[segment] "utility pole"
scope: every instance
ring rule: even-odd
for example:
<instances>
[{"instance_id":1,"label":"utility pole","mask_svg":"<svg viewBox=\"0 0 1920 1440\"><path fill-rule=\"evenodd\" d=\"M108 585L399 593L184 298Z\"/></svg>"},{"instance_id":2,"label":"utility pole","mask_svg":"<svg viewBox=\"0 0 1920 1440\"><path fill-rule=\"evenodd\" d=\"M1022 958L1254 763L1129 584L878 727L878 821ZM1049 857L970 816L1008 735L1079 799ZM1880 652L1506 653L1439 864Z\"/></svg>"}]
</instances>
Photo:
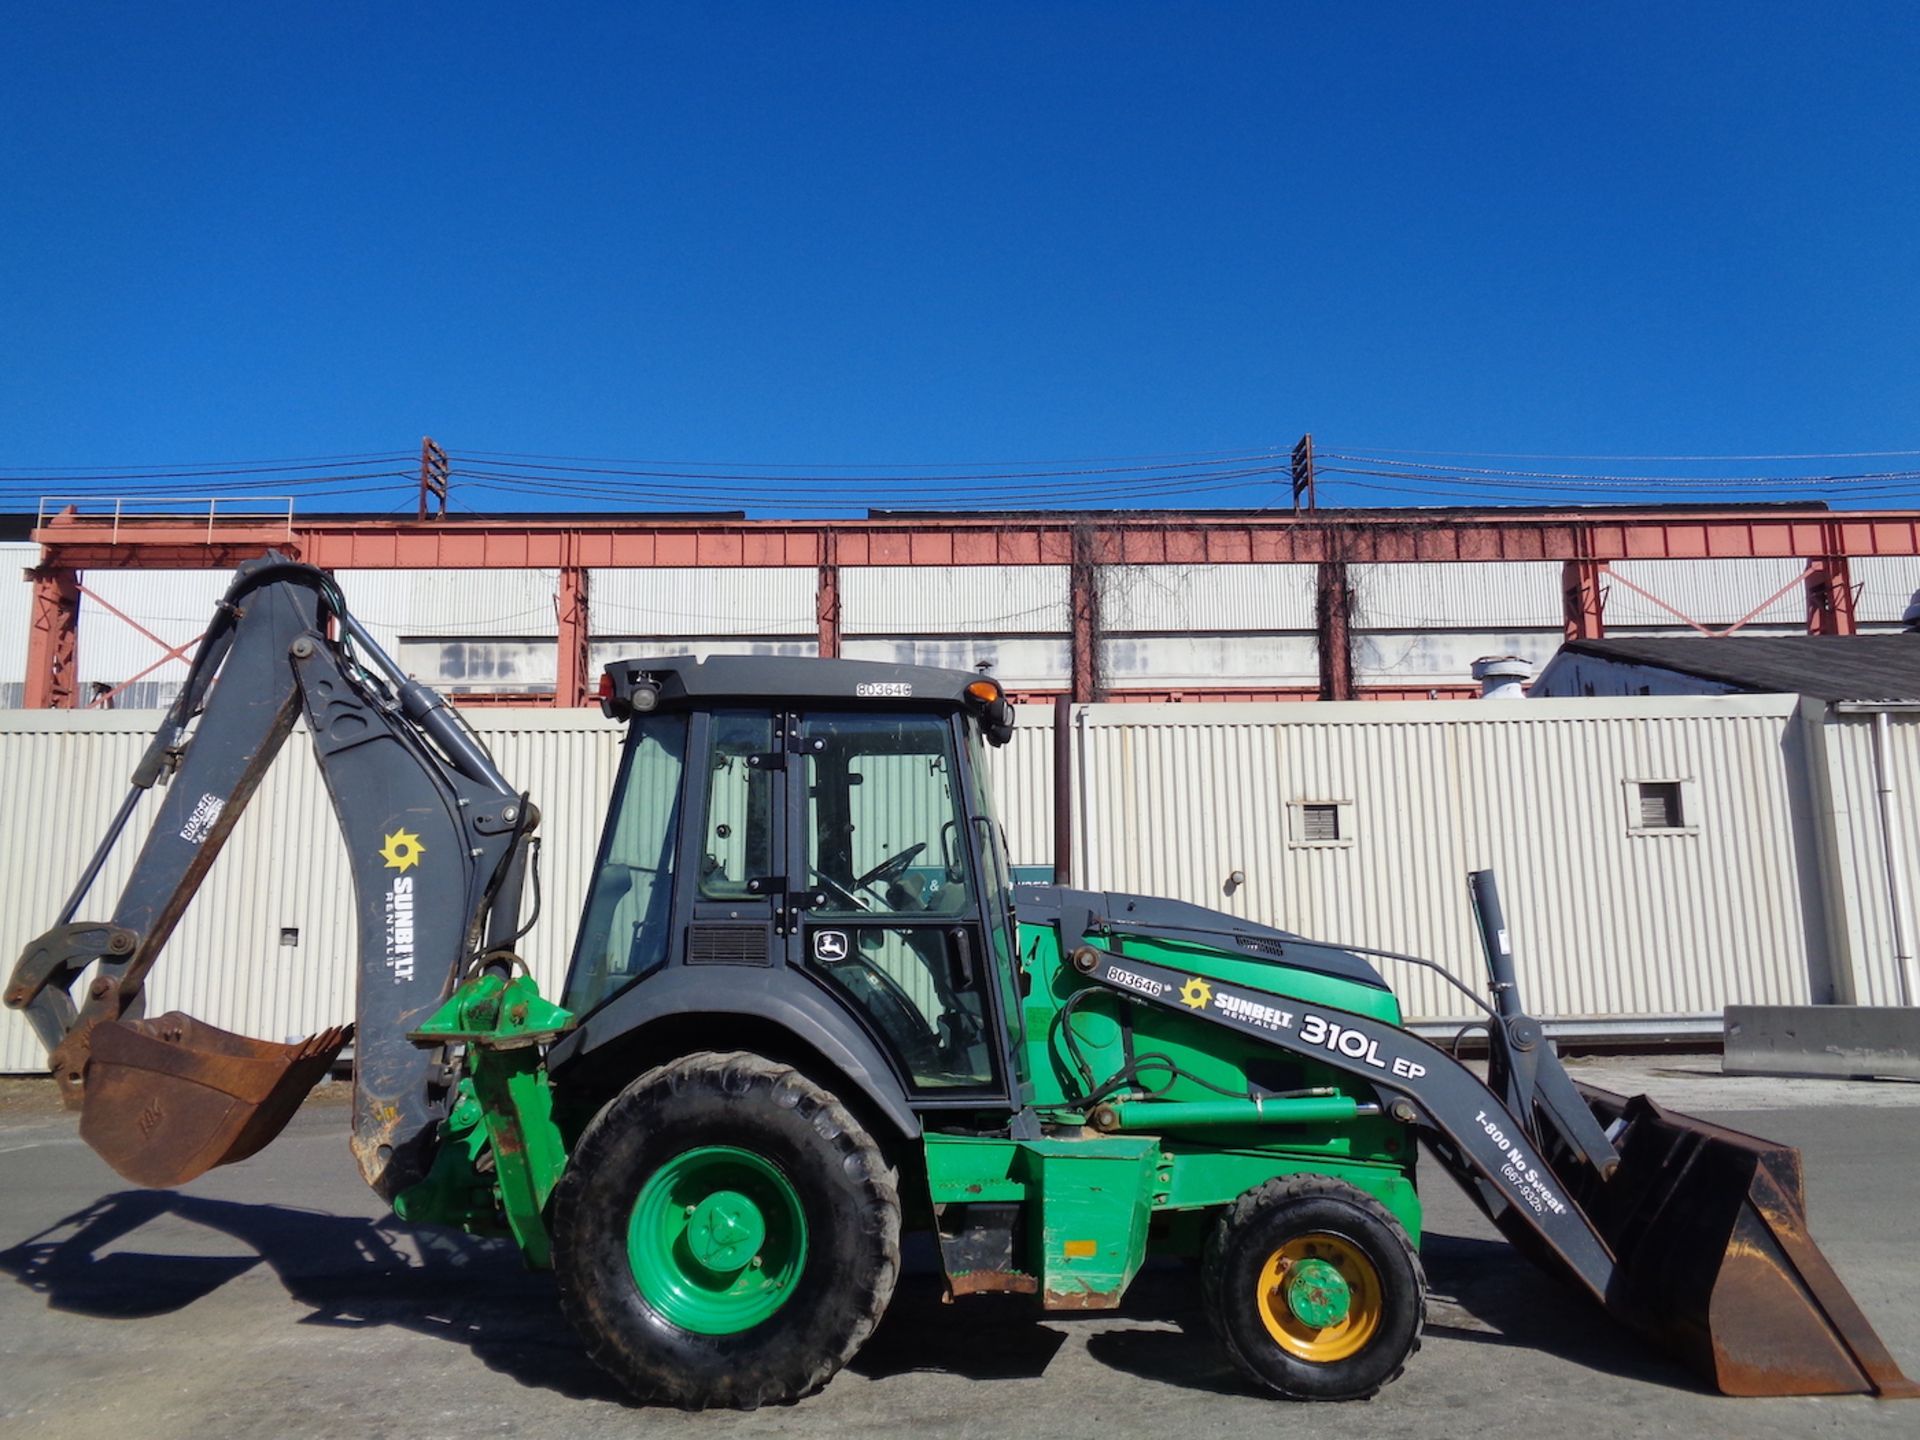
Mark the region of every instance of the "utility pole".
<instances>
[{"instance_id":1,"label":"utility pole","mask_svg":"<svg viewBox=\"0 0 1920 1440\"><path fill-rule=\"evenodd\" d=\"M1317 509L1317 497L1315 486L1314 448L1311 433L1302 436L1291 452L1291 472L1293 509L1296 514L1302 509L1301 502L1304 494L1309 510Z\"/></svg>"},{"instance_id":2,"label":"utility pole","mask_svg":"<svg viewBox=\"0 0 1920 1440\"><path fill-rule=\"evenodd\" d=\"M417 519L424 522L428 517L428 499L430 495L437 498L436 518L445 517L449 480L449 462L446 452L428 436L422 439Z\"/></svg>"}]
</instances>

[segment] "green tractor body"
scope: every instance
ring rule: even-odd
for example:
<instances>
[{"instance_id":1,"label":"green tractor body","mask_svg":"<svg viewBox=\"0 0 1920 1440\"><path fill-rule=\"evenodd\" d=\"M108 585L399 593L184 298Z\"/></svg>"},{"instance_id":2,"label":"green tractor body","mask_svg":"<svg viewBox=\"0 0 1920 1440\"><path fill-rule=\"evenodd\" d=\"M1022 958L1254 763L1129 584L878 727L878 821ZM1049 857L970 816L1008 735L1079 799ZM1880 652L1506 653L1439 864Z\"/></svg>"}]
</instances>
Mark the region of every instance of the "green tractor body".
<instances>
[{"instance_id":1,"label":"green tractor body","mask_svg":"<svg viewBox=\"0 0 1920 1440\"><path fill-rule=\"evenodd\" d=\"M953 672L847 662L720 658L610 665L601 702L629 731L569 974L558 1005L496 971L465 982L413 1038L461 1057L464 1069L427 1175L395 1200L403 1217L514 1236L530 1264L555 1269L561 1302L597 1360L637 1394L695 1407L789 1400L825 1383L878 1324L899 1272L902 1229L934 1234L948 1295L1023 1294L1045 1310L1110 1310L1153 1255L1197 1260L1204 1307L1226 1353L1253 1382L1290 1399L1347 1399L1374 1394L1418 1348L1426 1301L1415 1159L1422 1140L1501 1229L1571 1284L1739 1393L1901 1392L1906 1383L1867 1326L1831 1318L1850 1302L1805 1238L1793 1152L1630 1101L1578 1093L1522 1008L1491 877L1474 881L1492 983L1493 1058L1485 1081L1404 1028L1394 995L1365 954L1180 902L1015 882L985 771L986 747L1007 741L1013 714L995 682ZM1806 1336L1741 1333L1745 1315Z\"/></svg>"},{"instance_id":2,"label":"green tractor body","mask_svg":"<svg viewBox=\"0 0 1920 1440\"><path fill-rule=\"evenodd\" d=\"M957 1295L987 1290L1037 1291L1047 1309L1100 1309L1115 1306L1147 1255L1158 1252L1198 1256L1212 1221L1238 1196L1274 1177L1308 1173L1337 1177L1382 1202L1416 1244L1421 1231L1412 1142L1404 1127L1380 1115L1371 1089L1331 1069L1273 1053L1272 1048L1225 1033L1195 1015L1133 1010L1124 1000L1090 989L1063 952L1055 924L1020 926L1022 969L1032 986L1024 1001L1024 1071L1049 1134L1025 1140L930 1132L925 1138L928 1181L940 1226L949 1281ZM1388 990L1223 952L1194 940L1131 940L1126 951L1197 977L1188 994L1201 1002L1217 981L1258 993L1275 1012L1308 1000L1398 1023L1398 1006ZM1012 1220L1002 1264L970 1265L968 1219L991 1206Z\"/></svg>"}]
</instances>

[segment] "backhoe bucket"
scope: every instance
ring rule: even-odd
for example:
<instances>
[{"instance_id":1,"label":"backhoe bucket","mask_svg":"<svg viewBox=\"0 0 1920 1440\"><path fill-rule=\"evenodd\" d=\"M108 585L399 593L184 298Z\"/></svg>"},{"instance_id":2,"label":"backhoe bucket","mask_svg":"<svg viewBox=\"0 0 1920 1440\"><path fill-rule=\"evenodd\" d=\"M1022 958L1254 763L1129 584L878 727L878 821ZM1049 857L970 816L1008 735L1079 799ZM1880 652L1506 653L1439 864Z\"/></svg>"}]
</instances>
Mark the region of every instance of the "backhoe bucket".
<instances>
[{"instance_id":1,"label":"backhoe bucket","mask_svg":"<svg viewBox=\"0 0 1920 1440\"><path fill-rule=\"evenodd\" d=\"M83 1139L124 1178L147 1187L170 1187L185 1183L215 1166L243 1159L259 1150L283 1129L313 1086L324 1076L351 1033L351 1027L333 1027L297 1044L279 1044L239 1036L173 1011L154 1019L103 1023L91 1030L79 1131Z\"/></svg>"},{"instance_id":2,"label":"backhoe bucket","mask_svg":"<svg viewBox=\"0 0 1920 1440\"><path fill-rule=\"evenodd\" d=\"M1621 1163L1611 1179L1580 1198L1619 1262L1606 1308L1699 1371L1726 1394L1748 1396L1805 1395L1869 1392L1891 1398L1918 1396L1808 1233L1799 1151L1666 1110L1644 1096L1628 1099L1582 1085L1582 1094L1602 1125L1625 1124L1615 1135Z\"/></svg>"}]
</instances>

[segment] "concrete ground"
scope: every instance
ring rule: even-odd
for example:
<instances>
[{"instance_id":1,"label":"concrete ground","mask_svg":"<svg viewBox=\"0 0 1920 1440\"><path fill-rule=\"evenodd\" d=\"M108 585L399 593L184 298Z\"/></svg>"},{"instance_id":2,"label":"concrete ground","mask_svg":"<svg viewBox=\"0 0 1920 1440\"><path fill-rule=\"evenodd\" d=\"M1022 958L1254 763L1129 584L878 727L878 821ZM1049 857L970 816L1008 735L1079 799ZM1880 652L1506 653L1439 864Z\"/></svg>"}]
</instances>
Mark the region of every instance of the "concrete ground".
<instances>
[{"instance_id":1,"label":"concrete ground","mask_svg":"<svg viewBox=\"0 0 1920 1440\"><path fill-rule=\"evenodd\" d=\"M1050 1316L986 1299L946 1307L925 1255L909 1267L885 1324L848 1370L812 1399L751 1414L691 1414L633 1406L583 1358L542 1277L526 1274L509 1248L402 1226L360 1184L346 1151L344 1109L329 1085L265 1153L170 1193L129 1189L89 1152L39 1082L0 1082L0 1427L9 1437L395 1436L858 1436L1177 1436L1454 1437L1541 1434L1776 1437L1920 1435L1920 1403L1843 1399L1735 1400L1714 1395L1518 1258L1434 1165L1425 1170L1430 1226L1425 1258L1434 1292L1425 1344L1402 1378L1369 1404L1294 1406L1252 1395L1215 1350L1182 1265L1153 1265L1115 1315ZM1898 1359L1920 1374L1920 1251L1912 1244L1920 1176L1920 1085L1720 1078L1711 1056L1575 1063L1577 1076L1802 1147L1814 1235Z\"/></svg>"}]
</instances>

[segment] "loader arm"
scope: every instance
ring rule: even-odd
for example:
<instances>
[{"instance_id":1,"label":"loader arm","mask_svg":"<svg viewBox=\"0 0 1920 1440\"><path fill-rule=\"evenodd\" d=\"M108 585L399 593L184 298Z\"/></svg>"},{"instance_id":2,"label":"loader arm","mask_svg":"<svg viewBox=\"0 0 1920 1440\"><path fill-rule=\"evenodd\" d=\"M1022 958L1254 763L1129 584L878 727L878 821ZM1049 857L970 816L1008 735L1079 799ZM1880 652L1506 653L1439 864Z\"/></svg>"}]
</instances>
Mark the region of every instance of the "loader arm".
<instances>
[{"instance_id":1,"label":"loader arm","mask_svg":"<svg viewBox=\"0 0 1920 1440\"><path fill-rule=\"evenodd\" d=\"M239 568L176 698L134 774L129 794L53 927L25 947L5 993L5 1004L24 1011L44 1044L68 1105L82 1110L81 1133L120 1173L142 1184L171 1185L255 1151L280 1129L349 1037L340 1027L291 1046L246 1039L179 1015L143 1019L146 977L296 721L304 717L349 856L358 922L353 1148L366 1181L387 1199L425 1175L451 1084L444 1055L406 1038L448 995L459 972L515 939L527 838L538 817L439 695L406 677L357 622L324 572L270 554ZM74 919L146 790L164 786L144 843L108 921ZM307 864L318 836L280 835L287 865ZM95 973L77 1003L72 988L90 966Z\"/></svg>"},{"instance_id":2,"label":"loader arm","mask_svg":"<svg viewBox=\"0 0 1920 1440\"><path fill-rule=\"evenodd\" d=\"M1731 1395L1870 1393L1891 1397L1920 1396L1808 1235L1799 1155L1789 1148L1664 1110L1643 1096L1630 1101L1576 1086L1521 1004L1503 917L1490 872L1472 880L1495 999L1487 1083L1444 1050L1385 1020L1211 979L1125 952L1125 927L1078 915L1062 927L1061 938L1079 975L1128 1002L1185 1015L1358 1077L1373 1086L1387 1115L1414 1129L1490 1220L1530 1259L1557 1274ZM1152 1130L1154 1101L1095 1106L1087 1118L1092 1127ZM1082 917L1093 927L1068 936ZM1081 938L1104 931L1104 946Z\"/></svg>"}]
</instances>

